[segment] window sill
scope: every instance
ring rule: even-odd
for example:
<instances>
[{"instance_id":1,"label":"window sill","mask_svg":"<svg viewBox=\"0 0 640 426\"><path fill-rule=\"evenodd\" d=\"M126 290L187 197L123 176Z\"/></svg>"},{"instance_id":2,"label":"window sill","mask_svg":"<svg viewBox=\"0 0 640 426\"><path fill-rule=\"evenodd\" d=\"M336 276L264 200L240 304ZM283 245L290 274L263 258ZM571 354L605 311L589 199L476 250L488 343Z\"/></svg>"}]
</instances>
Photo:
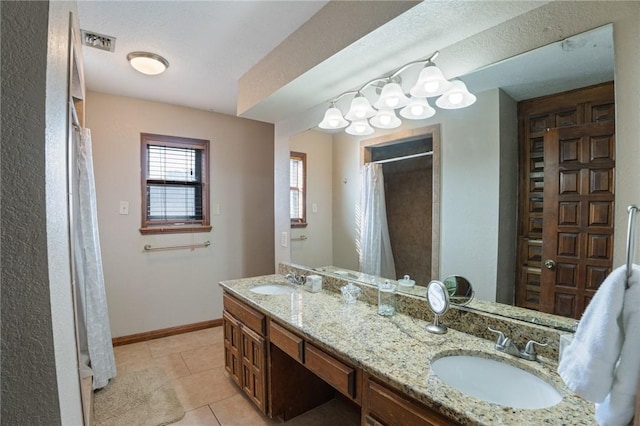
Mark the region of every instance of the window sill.
<instances>
[{"instance_id":1,"label":"window sill","mask_svg":"<svg viewBox=\"0 0 640 426\"><path fill-rule=\"evenodd\" d=\"M306 228L308 224L309 223L303 222L298 222L296 223L291 223L291 228Z\"/></svg>"},{"instance_id":2,"label":"window sill","mask_svg":"<svg viewBox=\"0 0 640 426\"><path fill-rule=\"evenodd\" d=\"M139 230L142 235L157 234L166 234L189 233L194 233L209 232L212 230L212 226L206 225L208 226L165 226L167 227L160 226L154 227L140 228Z\"/></svg>"}]
</instances>

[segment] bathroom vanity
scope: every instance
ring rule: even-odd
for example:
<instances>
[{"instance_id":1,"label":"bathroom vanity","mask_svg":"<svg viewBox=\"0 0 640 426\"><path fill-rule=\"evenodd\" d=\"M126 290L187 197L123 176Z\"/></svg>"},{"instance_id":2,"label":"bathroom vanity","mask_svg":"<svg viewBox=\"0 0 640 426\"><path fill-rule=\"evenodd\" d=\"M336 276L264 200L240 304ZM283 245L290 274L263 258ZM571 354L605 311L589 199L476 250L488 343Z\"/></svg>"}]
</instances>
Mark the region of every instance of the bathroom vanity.
<instances>
[{"instance_id":1,"label":"bathroom vanity","mask_svg":"<svg viewBox=\"0 0 640 426\"><path fill-rule=\"evenodd\" d=\"M467 424L486 425L541 424L595 424L592 404L576 396L566 389L555 371L557 364L553 358L540 357L538 361L525 361L494 350L492 341L459 331L451 324L448 332L442 335L430 334L424 330L429 321L401 313L388 317L378 316L375 306L366 302L366 297L351 305L344 304L337 289L347 281L324 276L324 291L317 293L306 292L301 286L292 286L281 274L220 282L224 292L224 330L225 366L229 374L262 412L272 418L290 419L337 396L359 411L362 425L444 425ZM563 397L558 404L542 409L523 409L507 407L468 396L446 384L432 372L431 363L440 358L457 354L467 354L494 359L520 368L541 378L553 386ZM261 294L254 291L266 285L276 286L285 290L276 294Z\"/></svg>"}]
</instances>

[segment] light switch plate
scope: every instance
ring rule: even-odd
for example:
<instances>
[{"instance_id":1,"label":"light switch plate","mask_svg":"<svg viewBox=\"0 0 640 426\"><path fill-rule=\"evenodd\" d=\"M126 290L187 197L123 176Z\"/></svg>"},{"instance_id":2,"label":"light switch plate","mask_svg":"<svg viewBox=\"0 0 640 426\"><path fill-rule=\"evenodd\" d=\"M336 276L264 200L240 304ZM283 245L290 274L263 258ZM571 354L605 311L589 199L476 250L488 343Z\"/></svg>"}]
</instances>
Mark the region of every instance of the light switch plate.
<instances>
[{"instance_id":1,"label":"light switch plate","mask_svg":"<svg viewBox=\"0 0 640 426\"><path fill-rule=\"evenodd\" d=\"M281 246L284 247L288 247L288 241L289 237L288 236L288 232L282 232L281 235Z\"/></svg>"},{"instance_id":2,"label":"light switch plate","mask_svg":"<svg viewBox=\"0 0 640 426\"><path fill-rule=\"evenodd\" d=\"M317 213L318 211L318 207L317 203L312 203L312 213Z\"/></svg>"},{"instance_id":3,"label":"light switch plate","mask_svg":"<svg viewBox=\"0 0 640 426\"><path fill-rule=\"evenodd\" d=\"M128 201L120 201L119 213L122 215L128 215L129 213L129 205Z\"/></svg>"}]
</instances>

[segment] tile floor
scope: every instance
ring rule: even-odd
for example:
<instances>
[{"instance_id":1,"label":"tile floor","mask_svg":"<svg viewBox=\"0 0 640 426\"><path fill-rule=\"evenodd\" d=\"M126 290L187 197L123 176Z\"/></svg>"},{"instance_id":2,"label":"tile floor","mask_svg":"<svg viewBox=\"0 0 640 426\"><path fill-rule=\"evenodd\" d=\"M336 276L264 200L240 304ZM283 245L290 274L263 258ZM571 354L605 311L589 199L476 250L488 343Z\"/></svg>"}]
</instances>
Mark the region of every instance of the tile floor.
<instances>
[{"instance_id":1,"label":"tile floor","mask_svg":"<svg viewBox=\"0 0 640 426\"><path fill-rule=\"evenodd\" d=\"M114 349L118 374L122 375L128 372L156 366L161 367L170 378L186 413L184 419L172 425L181 426L258 426L282 424L261 414L228 376L224 368L223 327L217 327L179 335L116 347ZM340 401L334 400L285 423L288 426L310 426L359 425L359 414Z\"/></svg>"}]
</instances>

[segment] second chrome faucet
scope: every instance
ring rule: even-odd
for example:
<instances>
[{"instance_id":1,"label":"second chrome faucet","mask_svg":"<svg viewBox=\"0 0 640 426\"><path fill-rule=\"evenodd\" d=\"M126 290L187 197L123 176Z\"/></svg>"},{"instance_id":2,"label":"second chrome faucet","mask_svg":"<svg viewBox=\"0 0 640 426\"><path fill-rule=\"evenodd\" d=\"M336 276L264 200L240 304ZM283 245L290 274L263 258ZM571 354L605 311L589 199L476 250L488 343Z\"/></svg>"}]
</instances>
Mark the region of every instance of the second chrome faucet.
<instances>
[{"instance_id":1,"label":"second chrome faucet","mask_svg":"<svg viewBox=\"0 0 640 426\"><path fill-rule=\"evenodd\" d=\"M547 346L547 343L540 343L533 340L528 341L523 350L519 350L518 348L511 338L505 336L505 334L501 331L492 329L490 326L488 330L499 335L495 343L494 348L499 351L521 358L532 361L537 361L537 354L535 350L535 345L542 346Z\"/></svg>"}]
</instances>

